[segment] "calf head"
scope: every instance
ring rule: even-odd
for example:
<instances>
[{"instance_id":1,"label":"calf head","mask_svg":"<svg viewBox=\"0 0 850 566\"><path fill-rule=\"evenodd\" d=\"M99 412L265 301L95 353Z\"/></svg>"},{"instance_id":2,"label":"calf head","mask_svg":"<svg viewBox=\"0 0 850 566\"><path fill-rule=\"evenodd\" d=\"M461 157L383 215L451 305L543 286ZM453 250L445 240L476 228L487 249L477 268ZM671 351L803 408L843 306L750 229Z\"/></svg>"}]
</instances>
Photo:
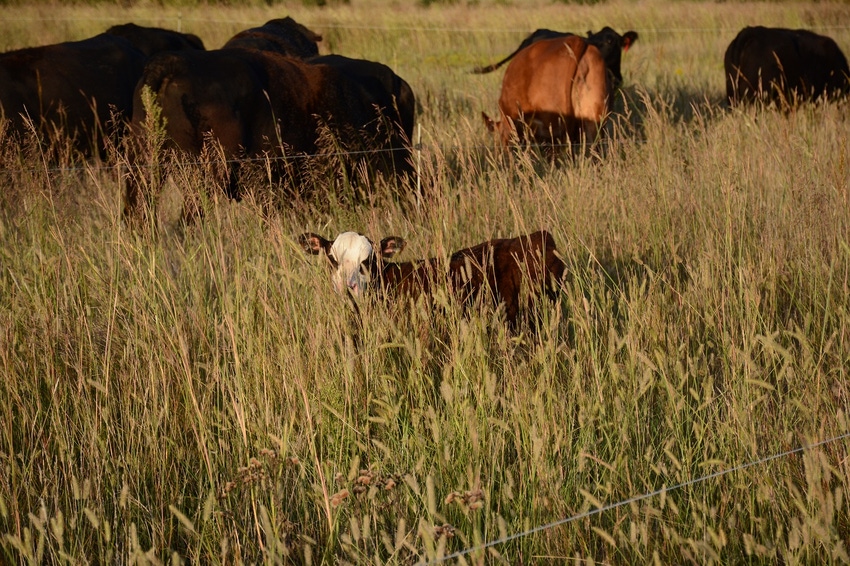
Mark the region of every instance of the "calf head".
<instances>
[{"instance_id":1,"label":"calf head","mask_svg":"<svg viewBox=\"0 0 850 566\"><path fill-rule=\"evenodd\" d=\"M313 233L306 233L298 236L298 242L307 253L314 255L324 252L328 259L332 270L332 279L336 290L341 293L347 290L357 297L362 296L365 290L379 283L383 261L402 251L406 244L402 238L393 236L382 239L377 249L369 238L355 232L343 232L332 241Z\"/></svg>"}]
</instances>

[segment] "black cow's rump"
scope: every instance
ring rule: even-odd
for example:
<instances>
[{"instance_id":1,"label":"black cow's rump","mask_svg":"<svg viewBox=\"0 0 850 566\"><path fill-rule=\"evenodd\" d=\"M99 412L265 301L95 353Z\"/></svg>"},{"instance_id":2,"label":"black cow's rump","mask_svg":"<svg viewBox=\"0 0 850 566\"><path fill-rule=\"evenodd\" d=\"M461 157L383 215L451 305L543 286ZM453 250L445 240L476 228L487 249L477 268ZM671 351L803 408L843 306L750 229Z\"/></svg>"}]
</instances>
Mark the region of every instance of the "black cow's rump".
<instances>
[{"instance_id":1,"label":"black cow's rump","mask_svg":"<svg viewBox=\"0 0 850 566\"><path fill-rule=\"evenodd\" d=\"M724 59L727 99L730 104L753 102L760 99L771 101L784 105L793 104L796 99L813 100L825 95L833 96L850 90L850 71L847 60L836 43L831 38L801 29L796 30L758 26L744 28L730 44L726 51Z\"/></svg>"},{"instance_id":2,"label":"black cow's rump","mask_svg":"<svg viewBox=\"0 0 850 566\"><path fill-rule=\"evenodd\" d=\"M71 138L83 153L99 152L104 149L103 135L123 133L123 123L131 118L133 93L149 55L165 50L203 50L203 44L198 37L159 28L149 28L125 24L112 27L106 32L85 40L21 49L0 54L0 106L11 127L12 136L20 136L28 132L30 122L49 142ZM109 128L114 116L118 121L114 128Z\"/></svg>"}]
</instances>

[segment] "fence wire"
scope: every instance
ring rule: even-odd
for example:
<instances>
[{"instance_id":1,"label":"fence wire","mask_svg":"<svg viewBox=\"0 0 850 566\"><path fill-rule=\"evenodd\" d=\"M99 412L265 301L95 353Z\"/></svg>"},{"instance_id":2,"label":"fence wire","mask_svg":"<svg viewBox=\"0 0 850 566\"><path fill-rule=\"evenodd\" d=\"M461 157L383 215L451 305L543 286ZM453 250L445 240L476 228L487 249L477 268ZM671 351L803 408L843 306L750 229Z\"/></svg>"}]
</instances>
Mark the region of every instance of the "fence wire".
<instances>
[{"instance_id":1,"label":"fence wire","mask_svg":"<svg viewBox=\"0 0 850 566\"><path fill-rule=\"evenodd\" d=\"M850 438L850 432L762 458L730 468L709 474L668 487L666 487L629 498L585 512L578 514L497 539L456 552L441 558L418 562L416 566L430 566L458 558L537 533L555 528L571 522L597 515L632 503L639 502L663 494L667 494L691 486L776 460L784 458L836 442Z\"/></svg>"},{"instance_id":2,"label":"fence wire","mask_svg":"<svg viewBox=\"0 0 850 566\"><path fill-rule=\"evenodd\" d=\"M464 27L414 26L358 25L302 21L303 25L315 29L360 30L395 32L403 31L412 32L475 33L490 34L494 33L515 34L531 33L531 28L498 28ZM101 22L113 24L126 22L126 18L118 17L87 17L83 18L59 17L22 17L5 17L4 22L29 22L34 23L55 22ZM719 27L635 28L639 33L664 34L738 32L742 27ZM256 21L228 20L193 17L186 17L178 13L174 23L176 27L187 23L206 24L257 26L263 23ZM813 25L807 29L830 31L850 31L850 26L842 25L823 26ZM162 22L165 18L145 17L137 17L135 22L152 23Z\"/></svg>"}]
</instances>

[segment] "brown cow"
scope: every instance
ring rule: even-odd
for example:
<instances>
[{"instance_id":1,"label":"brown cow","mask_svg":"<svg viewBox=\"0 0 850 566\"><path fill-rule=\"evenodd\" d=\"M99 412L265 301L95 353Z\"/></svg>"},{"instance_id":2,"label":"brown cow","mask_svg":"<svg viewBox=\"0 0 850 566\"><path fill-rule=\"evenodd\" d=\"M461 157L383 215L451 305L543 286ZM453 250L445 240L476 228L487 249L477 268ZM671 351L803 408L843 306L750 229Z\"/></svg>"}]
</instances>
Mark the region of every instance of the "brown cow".
<instances>
[{"instance_id":1,"label":"brown cow","mask_svg":"<svg viewBox=\"0 0 850 566\"><path fill-rule=\"evenodd\" d=\"M781 105L792 104L796 99L813 100L823 95L832 96L850 91L850 69L846 58L834 40L804 29L795 30L757 26L744 28L730 44L724 56L727 96L730 105L761 100L773 101Z\"/></svg>"},{"instance_id":2,"label":"brown cow","mask_svg":"<svg viewBox=\"0 0 850 566\"><path fill-rule=\"evenodd\" d=\"M592 142L596 139L603 121L611 109L612 89L611 80L599 49L577 35L534 42L514 57L505 72L499 102L501 120L495 121L482 112L485 123L490 131L498 131L502 144L506 146L513 141L558 145L568 143Z\"/></svg>"},{"instance_id":3,"label":"brown cow","mask_svg":"<svg viewBox=\"0 0 850 566\"><path fill-rule=\"evenodd\" d=\"M514 325L522 305L521 292L524 280L532 294L543 292L553 299L567 268L560 257L552 237L547 231L539 231L525 236L492 240L454 252L448 260L447 271L444 260L437 258L408 262L386 262L405 247L405 241L398 237L383 238L377 250L369 239L355 232L344 232L331 241L312 233L304 233L297 239L306 252L315 255L324 252L332 265L334 285L339 292L348 291L359 298L369 287L376 287L387 298L427 296L442 283L447 283L461 302L467 304L477 298L485 288L490 289L495 303L504 303L507 323Z\"/></svg>"},{"instance_id":4,"label":"brown cow","mask_svg":"<svg viewBox=\"0 0 850 566\"><path fill-rule=\"evenodd\" d=\"M634 31L629 31L621 35L611 28L607 26L598 32L587 31L587 42L597 47L605 60L606 66L612 77L612 83L615 90L622 84L621 64L622 54L626 52L638 40L638 33ZM570 32L562 32L546 29L538 29L522 41L517 49L499 62L473 69L474 74L484 74L492 72L508 62L521 51L537 41L560 38L576 35Z\"/></svg>"}]
</instances>

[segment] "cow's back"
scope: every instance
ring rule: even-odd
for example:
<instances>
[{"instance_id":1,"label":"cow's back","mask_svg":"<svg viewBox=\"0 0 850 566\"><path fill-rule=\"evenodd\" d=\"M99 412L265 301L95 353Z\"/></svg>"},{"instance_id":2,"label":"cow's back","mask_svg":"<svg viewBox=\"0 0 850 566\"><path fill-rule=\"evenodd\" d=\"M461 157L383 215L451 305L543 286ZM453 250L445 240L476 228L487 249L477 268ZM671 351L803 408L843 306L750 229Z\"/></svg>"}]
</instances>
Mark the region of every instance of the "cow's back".
<instances>
[{"instance_id":1,"label":"cow's back","mask_svg":"<svg viewBox=\"0 0 850 566\"><path fill-rule=\"evenodd\" d=\"M28 116L39 127L45 127L48 138L71 137L76 139L78 148L85 152L103 149L94 147L102 133L122 133L125 123L131 119L134 88L142 73L149 53L165 49L203 49L199 38L158 28L146 28L130 24L112 27L106 32L87 39L18 50L0 54L0 104L5 114L11 121L13 131L20 135L28 130L24 116ZM119 120L114 129L110 125L113 118Z\"/></svg>"},{"instance_id":2,"label":"cow's back","mask_svg":"<svg viewBox=\"0 0 850 566\"><path fill-rule=\"evenodd\" d=\"M66 128L69 135L90 136L95 129L107 127L113 109L123 117L129 117L133 86L143 70L146 56L124 38L107 34L102 34L85 40L17 50L0 55L0 99L7 117L12 120L13 128L23 131L23 120L19 117L26 114L38 125L48 123Z\"/></svg>"},{"instance_id":3,"label":"cow's back","mask_svg":"<svg viewBox=\"0 0 850 566\"><path fill-rule=\"evenodd\" d=\"M203 42L198 36L161 28L139 26L131 22L110 27L105 33L124 38L147 57L166 51L199 50L205 50Z\"/></svg>"},{"instance_id":4,"label":"cow's back","mask_svg":"<svg viewBox=\"0 0 850 566\"><path fill-rule=\"evenodd\" d=\"M241 31L226 42L222 49L252 49L275 52L292 57L303 58L318 56L318 42L322 40L322 36L298 23L290 17L281 19L270 20L262 26Z\"/></svg>"},{"instance_id":5,"label":"cow's back","mask_svg":"<svg viewBox=\"0 0 850 566\"><path fill-rule=\"evenodd\" d=\"M204 52L163 53L149 60L135 93L133 123L137 132L146 118L146 112L142 102L142 92L145 87L150 89L161 108L168 138L173 145L192 154L200 154L206 137L210 135L220 142L227 156L254 155L267 151L278 155L280 142L297 153L315 150L315 136L307 133L311 129L315 131L316 122L309 110L315 99L315 80L308 78L302 63L275 53L252 50L223 49Z\"/></svg>"},{"instance_id":6,"label":"cow's back","mask_svg":"<svg viewBox=\"0 0 850 566\"><path fill-rule=\"evenodd\" d=\"M362 139L363 149L391 150L390 158L396 170L408 168L409 142L412 138L415 116L415 99L413 91L409 84L386 65L373 61L350 58L338 55L326 55L309 60L310 64L326 68L339 94L338 109L329 109L345 127L358 132L368 133L369 139Z\"/></svg>"}]
</instances>

